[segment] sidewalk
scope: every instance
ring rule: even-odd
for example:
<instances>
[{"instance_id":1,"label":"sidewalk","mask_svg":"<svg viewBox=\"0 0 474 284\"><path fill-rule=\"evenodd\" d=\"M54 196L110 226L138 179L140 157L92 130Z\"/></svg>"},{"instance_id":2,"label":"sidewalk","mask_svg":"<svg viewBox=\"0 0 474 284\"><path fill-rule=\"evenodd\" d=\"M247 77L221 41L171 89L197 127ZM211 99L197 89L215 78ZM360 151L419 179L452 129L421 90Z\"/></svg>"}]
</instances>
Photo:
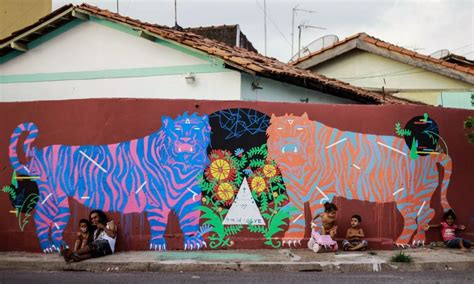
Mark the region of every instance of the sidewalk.
<instances>
[{"instance_id":1,"label":"sidewalk","mask_svg":"<svg viewBox=\"0 0 474 284\"><path fill-rule=\"evenodd\" d=\"M81 262L67 264L59 254L49 254L18 252L0 252L0 270L28 270L51 271L142 271L146 272L185 271L243 271L247 272L258 271L300 272L309 271L340 272L414 271L437 270L474 270L474 250L463 254L459 250L439 248L440 249L421 248L419 249L409 249L402 251L412 257L413 263L394 263L389 260L398 251L376 251L372 254L368 252L313 253L307 249L253 250L187 251L173 251L163 252L141 251L120 252L113 255Z\"/></svg>"}]
</instances>

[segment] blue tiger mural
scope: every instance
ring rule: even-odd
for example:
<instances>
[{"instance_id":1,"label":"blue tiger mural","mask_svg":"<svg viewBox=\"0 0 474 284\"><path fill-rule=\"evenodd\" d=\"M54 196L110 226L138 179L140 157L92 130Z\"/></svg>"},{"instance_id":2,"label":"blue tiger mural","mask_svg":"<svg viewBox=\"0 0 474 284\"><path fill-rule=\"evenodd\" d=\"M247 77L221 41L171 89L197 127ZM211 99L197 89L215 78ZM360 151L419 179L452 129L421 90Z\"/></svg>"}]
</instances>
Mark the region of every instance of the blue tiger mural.
<instances>
[{"instance_id":1,"label":"blue tiger mural","mask_svg":"<svg viewBox=\"0 0 474 284\"><path fill-rule=\"evenodd\" d=\"M199 233L199 224L200 212L197 208L201 201L201 189L197 182L208 162L206 150L210 142L210 128L208 117L185 113L174 120L166 116L162 117L162 128L146 137L114 144L77 146L53 145L38 149L30 145L38 135L38 130L35 124L31 122L18 125L11 135L9 150L10 163L18 174L34 177L39 189L39 198L34 217L37 237L44 253L57 252L64 243L62 234L70 218L68 196L90 208L96 208L106 211L126 213L139 212L147 212L147 217L150 224L151 238L149 243L151 250L166 250L166 242L164 236L170 212L174 211L178 217L181 229L184 235L184 249L199 249L206 244ZM17 147L19 138L23 131L29 133L22 147L28 162L21 164L18 158Z\"/></svg>"}]
</instances>

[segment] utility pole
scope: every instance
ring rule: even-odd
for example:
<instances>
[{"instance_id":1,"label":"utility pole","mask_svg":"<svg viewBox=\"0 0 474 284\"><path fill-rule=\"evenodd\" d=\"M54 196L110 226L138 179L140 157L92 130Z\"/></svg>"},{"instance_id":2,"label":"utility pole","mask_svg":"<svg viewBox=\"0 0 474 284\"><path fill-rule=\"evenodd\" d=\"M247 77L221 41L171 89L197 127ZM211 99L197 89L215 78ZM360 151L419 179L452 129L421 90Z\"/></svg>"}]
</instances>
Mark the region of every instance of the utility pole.
<instances>
[{"instance_id":1,"label":"utility pole","mask_svg":"<svg viewBox=\"0 0 474 284\"><path fill-rule=\"evenodd\" d=\"M300 9L298 8L299 4L292 8L292 25L291 30L292 28L291 38L292 36L291 43L291 54L290 58L292 58L294 54L294 29L295 27L294 22L295 16L298 11L302 12L311 13L316 13L316 11L308 10L304 9ZM299 52L299 49L298 50Z\"/></svg>"},{"instance_id":2,"label":"utility pole","mask_svg":"<svg viewBox=\"0 0 474 284\"><path fill-rule=\"evenodd\" d=\"M178 24L177 23L177 0L174 1L174 5L175 11L174 11L175 13L175 26L176 28Z\"/></svg>"},{"instance_id":3,"label":"utility pole","mask_svg":"<svg viewBox=\"0 0 474 284\"><path fill-rule=\"evenodd\" d=\"M267 33L266 20L267 16L266 7L266 0L264 0L264 51L265 57L267 54Z\"/></svg>"}]
</instances>

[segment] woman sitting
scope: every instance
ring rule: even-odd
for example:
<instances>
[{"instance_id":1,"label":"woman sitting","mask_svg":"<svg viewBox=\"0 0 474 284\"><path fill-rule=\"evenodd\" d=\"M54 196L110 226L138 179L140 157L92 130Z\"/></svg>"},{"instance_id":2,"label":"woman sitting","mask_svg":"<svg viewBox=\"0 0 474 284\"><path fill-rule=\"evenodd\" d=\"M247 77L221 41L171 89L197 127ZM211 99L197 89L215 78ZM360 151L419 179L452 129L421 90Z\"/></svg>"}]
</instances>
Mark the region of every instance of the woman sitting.
<instances>
[{"instance_id":1,"label":"woman sitting","mask_svg":"<svg viewBox=\"0 0 474 284\"><path fill-rule=\"evenodd\" d=\"M95 229L92 240L90 243L76 251L72 252L68 249L64 249L62 253L66 262L76 262L92 258L113 254L115 249L116 237L117 229L115 224L112 220L108 221L106 214L100 210L94 210L90 212L90 223Z\"/></svg>"}]
</instances>

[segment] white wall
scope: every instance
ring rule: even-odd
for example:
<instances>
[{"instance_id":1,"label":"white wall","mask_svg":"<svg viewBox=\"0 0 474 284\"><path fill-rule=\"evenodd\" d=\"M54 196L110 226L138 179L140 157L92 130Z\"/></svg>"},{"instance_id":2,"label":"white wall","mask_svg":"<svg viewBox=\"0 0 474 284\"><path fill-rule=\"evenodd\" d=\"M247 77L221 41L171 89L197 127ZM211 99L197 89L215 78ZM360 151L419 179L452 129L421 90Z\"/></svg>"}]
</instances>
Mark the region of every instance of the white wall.
<instances>
[{"instance_id":1,"label":"white wall","mask_svg":"<svg viewBox=\"0 0 474 284\"><path fill-rule=\"evenodd\" d=\"M363 88L372 89L381 89L382 85L387 90L404 90L408 91L413 90L461 90L474 88L474 86L464 82L456 80L406 64L387 58L367 52L359 50L355 50L313 67L311 71L318 73L331 78L335 78Z\"/></svg>"},{"instance_id":2,"label":"white wall","mask_svg":"<svg viewBox=\"0 0 474 284\"><path fill-rule=\"evenodd\" d=\"M20 78L12 84L0 79L0 102L44 100L58 100L88 98L160 98L226 100L240 100L240 72L221 69L202 71L202 67L212 66L210 62L183 52L91 21L87 21L0 65L0 76ZM191 85L184 78L188 71L196 67L195 80ZM155 74L141 75L146 73L142 68L153 68L160 70L159 75ZM111 70L120 71L121 76L110 76ZM41 79L28 82L29 78L40 75ZM99 74L95 77L91 78L90 74ZM69 78L73 74L74 79Z\"/></svg>"},{"instance_id":3,"label":"white wall","mask_svg":"<svg viewBox=\"0 0 474 284\"><path fill-rule=\"evenodd\" d=\"M208 63L203 60L139 37L90 21L86 21L51 39L15 58L0 65L0 74L5 75L80 71L103 70L131 68L156 67L201 64Z\"/></svg>"},{"instance_id":4,"label":"white wall","mask_svg":"<svg viewBox=\"0 0 474 284\"><path fill-rule=\"evenodd\" d=\"M241 96L242 100L259 101L284 102L301 103L301 99L309 99L308 103L326 103L349 104L357 104L357 102L347 99L341 98L323 93L315 90L307 89L301 87L286 83L248 74L242 72L242 83L241 90L242 94ZM262 89L252 89L252 82L256 83Z\"/></svg>"},{"instance_id":5,"label":"white wall","mask_svg":"<svg viewBox=\"0 0 474 284\"><path fill-rule=\"evenodd\" d=\"M154 98L187 99L228 100L240 100L240 72L225 72L223 73L209 73L195 74L196 79L194 84L187 84L184 75L160 76L127 78L83 80L40 82L26 83L0 84L0 102L77 99L88 98Z\"/></svg>"}]
</instances>

